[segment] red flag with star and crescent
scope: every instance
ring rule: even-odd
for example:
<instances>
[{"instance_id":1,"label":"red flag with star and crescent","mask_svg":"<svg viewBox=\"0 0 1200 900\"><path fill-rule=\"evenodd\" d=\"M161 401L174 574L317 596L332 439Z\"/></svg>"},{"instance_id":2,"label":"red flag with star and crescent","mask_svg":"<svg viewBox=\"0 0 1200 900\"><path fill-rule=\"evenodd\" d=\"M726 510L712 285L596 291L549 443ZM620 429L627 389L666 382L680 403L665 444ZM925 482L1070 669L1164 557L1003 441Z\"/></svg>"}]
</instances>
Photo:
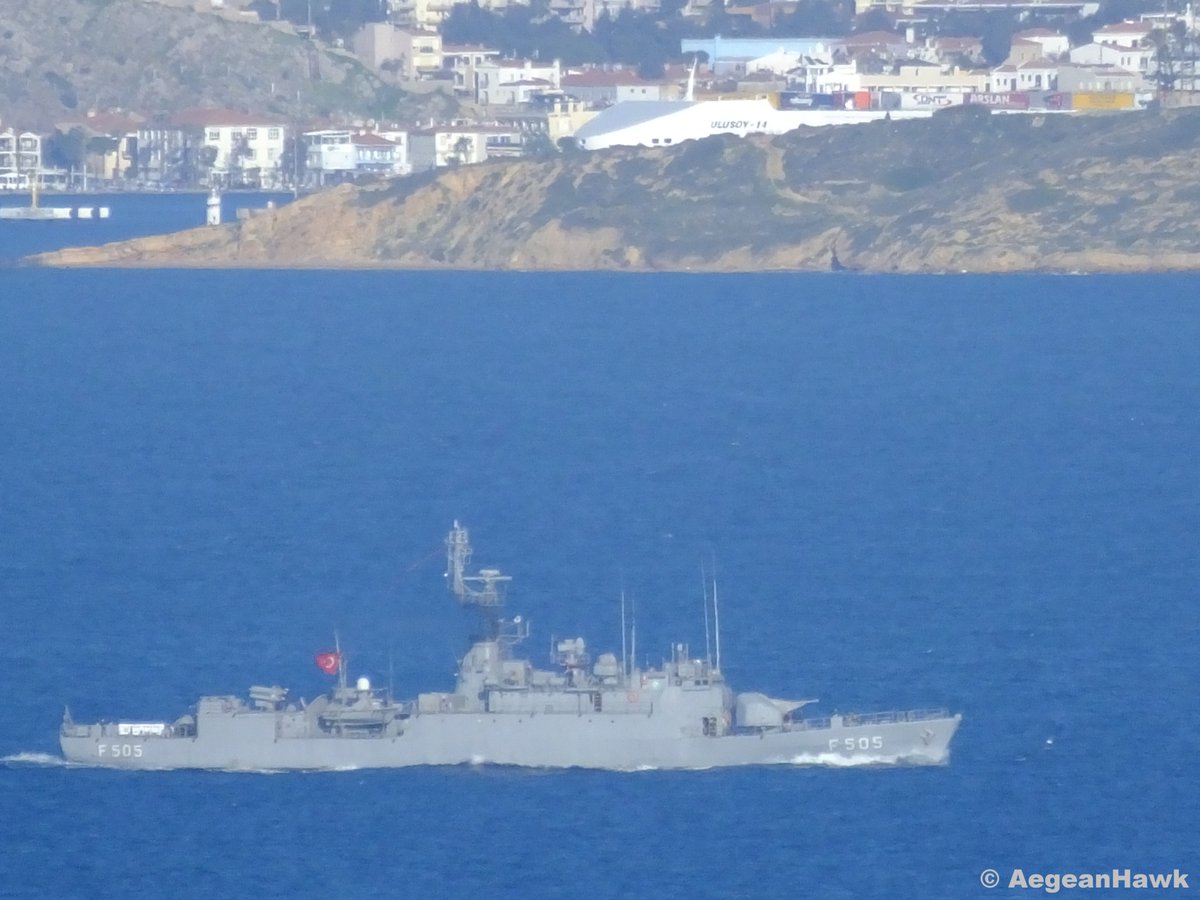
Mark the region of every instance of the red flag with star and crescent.
<instances>
[{"instance_id":1,"label":"red flag with star and crescent","mask_svg":"<svg viewBox=\"0 0 1200 900\"><path fill-rule=\"evenodd\" d=\"M337 673L341 661L341 657L340 653L334 652L322 652L316 654L315 659L317 667L327 674L332 675Z\"/></svg>"}]
</instances>

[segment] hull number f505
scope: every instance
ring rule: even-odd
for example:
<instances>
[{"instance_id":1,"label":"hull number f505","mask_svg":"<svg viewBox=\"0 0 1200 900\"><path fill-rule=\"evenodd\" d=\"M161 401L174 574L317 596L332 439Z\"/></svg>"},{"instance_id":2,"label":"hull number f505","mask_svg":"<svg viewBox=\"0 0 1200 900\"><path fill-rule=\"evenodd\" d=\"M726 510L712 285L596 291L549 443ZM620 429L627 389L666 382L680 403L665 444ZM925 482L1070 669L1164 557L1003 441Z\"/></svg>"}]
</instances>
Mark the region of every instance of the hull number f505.
<instances>
[{"instance_id":1,"label":"hull number f505","mask_svg":"<svg viewBox=\"0 0 1200 900\"><path fill-rule=\"evenodd\" d=\"M877 736L855 738L850 737L839 739L835 738L829 739L829 751L854 751L877 750L883 748L883 736Z\"/></svg>"},{"instance_id":2,"label":"hull number f505","mask_svg":"<svg viewBox=\"0 0 1200 900\"><path fill-rule=\"evenodd\" d=\"M97 745L97 754L99 757L126 758L139 758L143 756L143 746L134 744L106 744L102 743Z\"/></svg>"}]
</instances>

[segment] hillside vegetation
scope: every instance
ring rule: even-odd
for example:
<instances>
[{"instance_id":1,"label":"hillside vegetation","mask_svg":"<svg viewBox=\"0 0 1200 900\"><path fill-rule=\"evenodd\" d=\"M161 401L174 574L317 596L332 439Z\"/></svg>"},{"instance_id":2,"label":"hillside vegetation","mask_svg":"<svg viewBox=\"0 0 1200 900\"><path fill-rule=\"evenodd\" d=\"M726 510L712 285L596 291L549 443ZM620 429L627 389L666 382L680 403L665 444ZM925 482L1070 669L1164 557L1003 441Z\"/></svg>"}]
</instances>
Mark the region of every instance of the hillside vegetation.
<instances>
[{"instance_id":1,"label":"hillside vegetation","mask_svg":"<svg viewBox=\"0 0 1200 900\"><path fill-rule=\"evenodd\" d=\"M845 266L870 271L1140 270L1200 267L1200 111L1090 117L971 114L958 109L927 120L802 130L772 139L719 137L663 149L570 154L552 160L487 164L362 187L341 187L244 222L96 248L49 254L36 260L48 265L359 266L557 269L644 269L726 271L829 268L832 248Z\"/></svg>"},{"instance_id":2,"label":"hillside vegetation","mask_svg":"<svg viewBox=\"0 0 1200 900\"><path fill-rule=\"evenodd\" d=\"M81 120L89 109L121 108L148 115L199 106L219 106L288 118L344 112L386 118L422 113L431 104L453 103L446 97L412 98L385 84L350 55L323 47L292 32L288 26L237 21L212 14L137 0L0 0L0 121L20 127L47 129L60 122Z\"/></svg>"}]
</instances>

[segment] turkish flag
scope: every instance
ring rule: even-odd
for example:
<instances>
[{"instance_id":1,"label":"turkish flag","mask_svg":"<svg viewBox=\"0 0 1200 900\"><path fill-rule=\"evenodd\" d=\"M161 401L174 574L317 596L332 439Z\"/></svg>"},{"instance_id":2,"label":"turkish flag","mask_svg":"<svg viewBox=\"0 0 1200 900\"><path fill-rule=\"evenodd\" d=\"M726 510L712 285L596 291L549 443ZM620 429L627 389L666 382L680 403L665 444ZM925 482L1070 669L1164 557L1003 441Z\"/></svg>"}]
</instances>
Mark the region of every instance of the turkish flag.
<instances>
[{"instance_id":1,"label":"turkish flag","mask_svg":"<svg viewBox=\"0 0 1200 900\"><path fill-rule=\"evenodd\" d=\"M336 652L323 652L316 654L315 659L316 664L321 670L327 674L332 675L337 673L341 660L340 654Z\"/></svg>"}]
</instances>

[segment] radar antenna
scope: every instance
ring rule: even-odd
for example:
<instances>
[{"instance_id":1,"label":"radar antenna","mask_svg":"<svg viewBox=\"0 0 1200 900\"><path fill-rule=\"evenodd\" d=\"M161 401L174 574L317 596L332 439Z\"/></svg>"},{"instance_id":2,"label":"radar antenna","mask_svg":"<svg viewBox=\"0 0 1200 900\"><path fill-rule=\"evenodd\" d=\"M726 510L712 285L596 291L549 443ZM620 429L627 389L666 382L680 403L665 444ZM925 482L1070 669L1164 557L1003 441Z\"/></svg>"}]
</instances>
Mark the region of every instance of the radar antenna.
<instances>
[{"instance_id":1,"label":"radar antenna","mask_svg":"<svg viewBox=\"0 0 1200 900\"><path fill-rule=\"evenodd\" d=\"M448 574L451 580L450 586L462 605L484 608L504 606L503 585L510 581L512 577L502 575L498 569L482 569L475 575L465 574L472 555L468 530L455 520L447 539Z\"/></svg>"},{"instance_id":2,"label":"radar antenna","mask_svg":"<svg viewBox=\"0 0 1200 900\"><path fill-rule=\"evenodd\" d=\"M509 642L524 639L528 626L517 616L512 623L506 623L498 614L504 603L505 587L512 577L501 574L500 570L493 568L480 569L477 574L466 574L472 554L468 530L456 520L446 540L449 587L463 607L474 607L478 609L485 639L490 640L504 639ZM502 631L503 624L515 625L515 632Z\"/></svg>"}]
</instances>

